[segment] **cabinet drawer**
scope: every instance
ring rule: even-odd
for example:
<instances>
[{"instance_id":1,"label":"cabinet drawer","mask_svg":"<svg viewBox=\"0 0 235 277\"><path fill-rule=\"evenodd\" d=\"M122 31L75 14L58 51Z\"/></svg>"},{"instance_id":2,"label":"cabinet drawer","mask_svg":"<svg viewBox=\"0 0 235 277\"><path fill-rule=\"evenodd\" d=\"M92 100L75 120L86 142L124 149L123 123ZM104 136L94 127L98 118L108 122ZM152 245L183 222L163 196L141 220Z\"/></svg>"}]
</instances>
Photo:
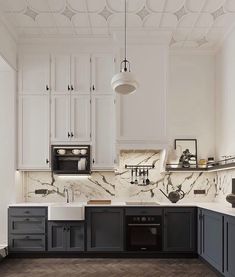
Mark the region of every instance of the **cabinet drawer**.
<instances>
[{"instance_id":1,"label":"cabinet drawer","mask_svg":"<svg viewBox=\"0 0 235 277\"><path fill-rule=\"evenodd\" d=\"M139 208L141 207L138 207L134 208L126 208L126 215L162 215L163 209L161 208L147 208L145 207L141 208L143 207Z\"/></svg>"},{"instance_id":2,"label":"cabinet drawer","mask_svg":"<svg viewBox=\"0 0 235 277\"><path fill-rule=\"evenodd\" d=\"M24 207L18 207L16 208L9 208L9 215L12 216L46 216L47 214L47 208L40 208Z\"/></svg>"},{"instance_id":3,"label":"cabinet drawer","mask_svg":"<svg viewBox=\"0 0 235 277\"><path fill-rule=\"evenodd\" d=\"M10 235L9 240L9 251L12 252L18 252L18 251L22 252L26 251L24 252L30 251L28 252L35 251L45 251L45 236L43 235Z\"/></svg>"},{"instance_id":4,"label":"cabinet drawer","mask_svg":"<svg viewBox=\"0 0 235 277\"><path fill-rule=\"evenodd\" d=\"M44 234L45 232L45 217L15 217L11 216L9 219L9 233L14 234L31 234L35 233Z\"/></svg>"}]
</instances>

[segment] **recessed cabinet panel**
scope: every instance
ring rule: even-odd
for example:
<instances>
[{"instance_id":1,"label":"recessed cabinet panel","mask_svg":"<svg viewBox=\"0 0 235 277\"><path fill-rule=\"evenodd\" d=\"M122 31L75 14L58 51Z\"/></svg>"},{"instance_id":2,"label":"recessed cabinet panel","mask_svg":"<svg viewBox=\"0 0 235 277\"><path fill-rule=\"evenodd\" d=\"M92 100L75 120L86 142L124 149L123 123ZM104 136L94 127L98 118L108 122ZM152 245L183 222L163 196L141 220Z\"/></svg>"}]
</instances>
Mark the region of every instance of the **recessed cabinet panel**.
<instances>
[{"instance_id":1,"label":"recessed cabinet panel","mask_svg":"<svg viewBox=\"0 0 235 277\"><path fill-rule=\"evenodd\" d=\"M112 55L102 54L96 54L92 56L92 90L94 93L109 94L113 94L113 91L111 85L111 80L113 76L114 72L114 59Z\"/></svg>"},{"instance_id":2,"label":"recessed cabinet panel","mask_svg":"<svg viewBox=\"0 0 235 277\"><path fill-rule=\"evenodd\" d=\"M114 132L115 128L114 117L115 110L114 97L107 95L95 95L92 99L92 141L93 149L92 147L93 161L93 169L114 169Z\"/></svg>"},{"instance_id":3,"label":"recessed cabinet panel","mask_svg":"<svg viewBox=\"0 0 235 277\"><path fill-rule=\"evenodd\" d=\"M53 95L51 99L51 136L52 142L61 142L70 140L70 136L71 136L70 132L70 128L69 124L70 120L70 97L67 95Z\"/></svg>"},{"instance_id":4,"label":"recessed cabinet panel","mask_svg":"<svg viewBox=\"0 0 235 277\"><path fill-rule=\"evenodd\" d=\"M53 56L52 61L52 92L55 93L63 94L67 92L71 89L70 72L70 55L64 54L58 54Z\"/></svg>"},{"instance_id":5,"label":"recessed cabinet panel","mask_svg":"<svg viewBox=\"0 0 235 277\"><path fill-rule=\"evenodd\" d=\"M232 277L234 277L235 275L235 261L234 263L235 255L235 218L230 216L226 216L225 218L224 235L225 233L224 244L225 256L224 254L225 260L225 276Z\"/></svg>"},{"instance_id":6,"label":"recessed cabinet panel","mask_svg":"<svg viewBox=\"0 0 235 277\"><path fill-rule=\"evenodd\" d=\"M49 156L49 97L42 95L24 95L19 98L19 169L49 169L49 162L48 164Z\"/></svg>"},{"instance_id":7,"label":"recessed cabinet panel","mask_svg":"<svg viewBox=\"0 0 235 277\"><path fill-rule=\"evenodd\" d=\"M90 96L88 95L72 95L71 98L71 129L73 136L70 140L80 142L85 142L90 141L90 105L91 107L90 100Z\"/></svg>"},{"instance_id":8,"label":"recessed cabinet panel","mask_svg":"<svg viewBox=\"0 0 235 277\"><path fill-rule=\"evenodd\" d=\"M23 54L21 57L20 61L19 82L19 87L20 93L25 94L39 94L48 92L50 87L50 58L48 54Z\"/></svg>"},{"instance_id":9,"label":"recessed cabinet panel","mask_svg":"<svg viewBox=\"0 0 235 277\"><path fill-rule=\"evenodd\" d=\"M74 93L90 94L90 55L86 54L80 55L73 55L71 59L71 82L73 94Z\"/></svg>"}]
</instances>

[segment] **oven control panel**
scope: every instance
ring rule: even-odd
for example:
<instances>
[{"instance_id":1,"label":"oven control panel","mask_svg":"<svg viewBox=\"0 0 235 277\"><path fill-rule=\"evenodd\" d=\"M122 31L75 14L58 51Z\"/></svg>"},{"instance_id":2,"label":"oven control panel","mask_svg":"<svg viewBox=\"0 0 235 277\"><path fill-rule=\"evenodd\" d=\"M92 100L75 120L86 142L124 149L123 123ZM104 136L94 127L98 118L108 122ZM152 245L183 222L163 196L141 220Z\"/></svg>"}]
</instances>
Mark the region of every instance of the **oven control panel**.
<instances>
[{"instance_id":1,"label":"oven control panel","mask_svg":"<svg viewBox=\"0 0 235 277\"><path fill-rule=\"evenodd\" d=\"M141 223L146 223L144 222L152 223L156 221L154 220L156 220L154 216L137 216L132 218L133 223L139 223L137 222Z\"/></svg>"}]
</instances>

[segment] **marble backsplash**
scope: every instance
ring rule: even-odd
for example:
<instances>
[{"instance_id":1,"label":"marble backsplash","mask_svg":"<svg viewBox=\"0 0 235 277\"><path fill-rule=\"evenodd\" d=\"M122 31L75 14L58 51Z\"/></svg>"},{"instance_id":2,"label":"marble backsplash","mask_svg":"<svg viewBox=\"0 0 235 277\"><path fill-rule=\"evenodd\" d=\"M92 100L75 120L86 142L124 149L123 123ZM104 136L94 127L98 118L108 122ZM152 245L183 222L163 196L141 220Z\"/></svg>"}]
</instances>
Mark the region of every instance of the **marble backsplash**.
<instances>
[{"instance_id":1,"label":"marble backsplash","mask_svg":"<svg viewBox=\"0 0 235 277\"><path fill-rule=\"evenodd\" d=\"M120 156L119 168L114 172L94 172L89 177L77 176L62 176L54 175L49 172L25 172L23 178L24 197L26 202L65 202L64 188L68 188L74 196L75 201L86 201L90 199L110 199L114 201L153 201L166 202L170 201L164 195L161 190L167 194L181 185L185 195L183 202L205 202L212 201L216 198L220 201L224 201L225 197L223 194L229 192L229 182L232 183L230 177L224 177L219 174L203 172L195 173L160 173L160 153L153 151L123 151ZM130 184L131 176L130 171L125 169L125 164L135 164L141 165L146 164L150 165L154 164L155 168L149 171L150 185L144 185L141 179L138 184ZM207 193L204 195L195 195L193 190L204 189ZM42 195L34 194L36 189L46 189L47 193Z\"/></svg>"}]
</instances>

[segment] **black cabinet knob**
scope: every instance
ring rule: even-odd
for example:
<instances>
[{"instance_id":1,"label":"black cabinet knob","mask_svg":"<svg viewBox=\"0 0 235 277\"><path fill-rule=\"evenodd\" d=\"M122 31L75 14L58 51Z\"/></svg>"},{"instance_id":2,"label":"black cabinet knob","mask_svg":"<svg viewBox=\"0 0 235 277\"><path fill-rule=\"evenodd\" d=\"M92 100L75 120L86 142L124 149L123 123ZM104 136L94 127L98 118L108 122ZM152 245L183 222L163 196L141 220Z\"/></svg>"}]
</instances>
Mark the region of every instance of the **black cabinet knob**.
<instances>
[{"instance_id":1,"label":"black cabinet knob","mask_svg":"<svg viewBox=\"0 0 235 277\"><path fill-rule=\"evenodd\" d=\"M71 91L75 90L74 89L72 84L71 87Z\"/></svg>"},{"instance_id":2,"label":"black cabinet knob","mask_svg":"<svg viewBox=\"0 0 235 277\"><path fill-rule=\"evenodd\" d=\"M95 161L95 160L93 159L92 161L94 165Z\"/></svg>"},{"instance_id":3,"label":"black cabinet knob","mask_svg":"<svg viewBox=\"0 0 235 277\"><path fill-rule=\"evenodd\" d=\"M49 87L50 86L46 85L46 91L49 91Z\"/></svg>"},{"instance_id":4,"label":"black cabinet knob","mask_svg":"<svg viewBox=\"0 0 235 277\"><path fill-rule=\"evenodd\" d=\"M72 131L71 133L71 137L74 137L74 135Z\"/></svg>"},{"instance_id":5,"label":"black cabinet knob","mask_svg":"<svg viewBox=\"0 0 235 277\"><path fill-rule=\"evenodd\" d=\"M70 86L68 84L68 91L70 91Z\"/></svg>"},{"instance_id":6,"label":"black cabinet knob","mask_svg":"<svg viewBox=\"0 0 235 277\"><path fill-rule=\"evenodd\" d=\"M94 92L95 90L95 86L93 84L92 89Z\"/></svg>"},{"instance_id":7,"label":"black cabinet knob","mask_svg":"<svg viewBox=\"0 0 235 277\"><path fill-rule=\"evenodd\" d=\"M49 159L46 159L46 164L49 164Z\"/></svg>"},{"instance_id":8,"label":"black cabinet knob","mask_svg":"<svg viewBox=\"0 0 235 277\"><path fill-rule=\"evenodd\" d=\"M71 136L69 132L68 133L68 138Z\"/></svg>"}]
</instances>

